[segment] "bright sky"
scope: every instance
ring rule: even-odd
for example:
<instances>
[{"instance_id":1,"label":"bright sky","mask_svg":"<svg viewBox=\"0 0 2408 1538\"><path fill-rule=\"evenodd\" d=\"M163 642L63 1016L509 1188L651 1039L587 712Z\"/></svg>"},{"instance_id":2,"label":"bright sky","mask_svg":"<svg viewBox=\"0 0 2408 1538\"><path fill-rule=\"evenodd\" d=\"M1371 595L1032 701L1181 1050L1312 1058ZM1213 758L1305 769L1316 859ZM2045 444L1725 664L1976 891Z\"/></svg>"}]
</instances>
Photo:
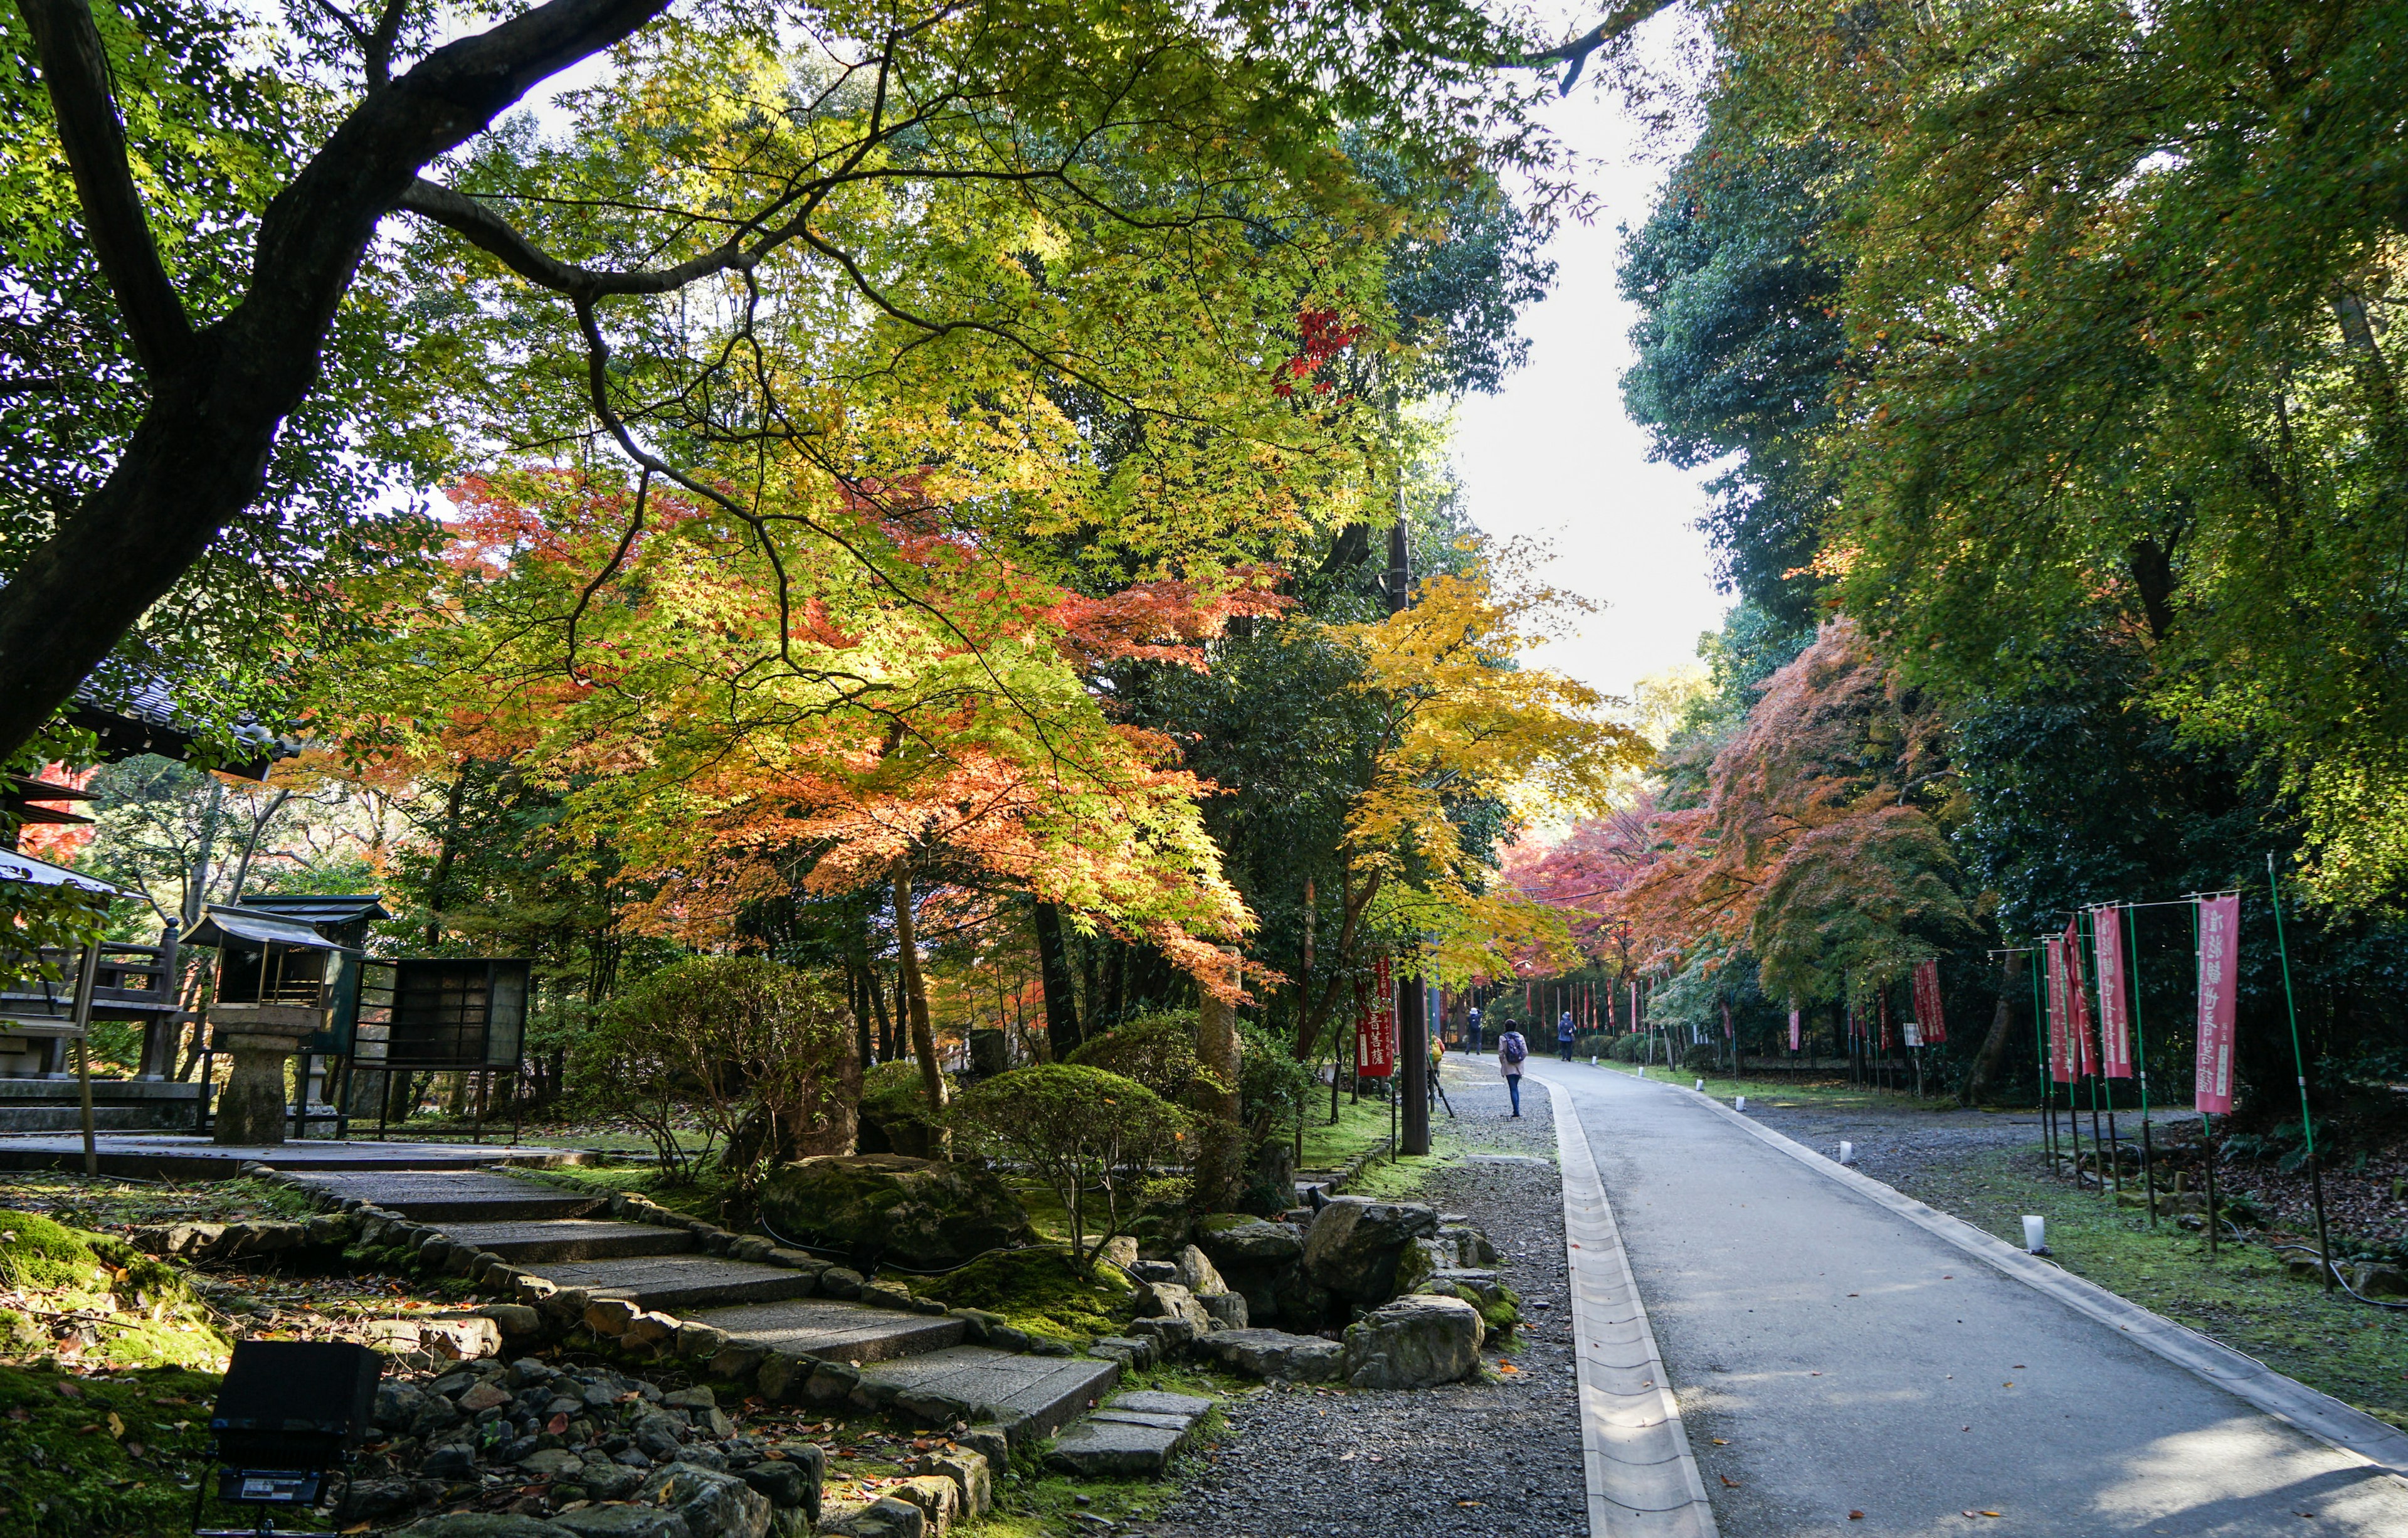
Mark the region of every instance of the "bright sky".
<instances>
[{"instance_id":1,"label":"bright sky","mask_svg":"<svg viewBox=\"0 0 2408 1538\"><path fill-rule=\"evenodd\" d=\"M1619 380L1634 356L1627 337L1635 314L1615 290L1620 224L1641 225L1666 167L1618 97L1584 85L1552 108L1552 121L1567 145L1591 162L1583 178L1602 206L1594 223L1561 228L1548 250L1558 267L1554 295L1524 316L1524 331L1533 341L1528 363L1496 396L1470 398L1459 409L1455 457L1475 524L1494 536L1541 539L1554 548L1547 580L1604 607L1584 618L1578 634L1541 652L1538 660L1616 695L1627 695L1634 681L1693 660L1698 633L1715 628L1730 600L1713 589L1705 539L1692 526L1707 500L1699 485L1706 477L1648 461L1646 436L1623 411Z\"/></svg>"}]
</instances>

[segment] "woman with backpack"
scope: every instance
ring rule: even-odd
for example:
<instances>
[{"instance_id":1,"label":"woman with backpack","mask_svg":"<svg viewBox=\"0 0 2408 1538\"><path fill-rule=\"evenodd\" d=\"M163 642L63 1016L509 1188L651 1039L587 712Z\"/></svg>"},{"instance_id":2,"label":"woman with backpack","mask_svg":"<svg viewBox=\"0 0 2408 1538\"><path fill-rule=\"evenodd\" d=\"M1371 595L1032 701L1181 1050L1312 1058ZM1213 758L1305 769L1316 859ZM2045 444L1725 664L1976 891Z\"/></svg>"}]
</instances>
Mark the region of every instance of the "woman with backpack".
<instances>
[{"instance_id":1,"label":"woman with backpack","mask_svg":"<svg viewBox=\"0 0 2408 1538\"><path fill-rule=\"evenodd\" d=\"M1511 1118L1520 1118L1519 1089L1528 1048L1525 1039L1517 1029L1507 1028L1498 1039L1498 1058L1500 1072L1508 1086L1512 1103Z\"/></svg>"}]
</instances>

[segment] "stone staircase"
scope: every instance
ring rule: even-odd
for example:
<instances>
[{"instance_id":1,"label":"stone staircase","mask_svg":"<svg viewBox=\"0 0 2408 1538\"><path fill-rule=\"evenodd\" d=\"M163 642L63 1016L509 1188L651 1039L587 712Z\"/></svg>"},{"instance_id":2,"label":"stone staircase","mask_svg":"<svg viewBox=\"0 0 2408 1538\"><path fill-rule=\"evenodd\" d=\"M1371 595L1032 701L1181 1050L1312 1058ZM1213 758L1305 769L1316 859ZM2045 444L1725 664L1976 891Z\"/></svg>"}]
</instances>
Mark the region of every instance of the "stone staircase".
<instances>
[{"instance_id":1,"label":"stone staircase","mask_svg":"<svg viewBox=\"0 0 2408 1538\"><path fill-rule=\"evenodd\" d=\"M486 1171L308 1171L284 1178L335 1204L360 1202L437 1230L455 1255L490 1256L564 1292L573 1288L594 1301L619 1301L638 1318L652 1319L653 1340L684 1357L710 1350L714 1373L747 1376L769 1357L788 1363L775 1387L794 1399L808 1382L810 1401L875 1410L891 1406L924 1419L996 1422L1015 1445L1052 1435L1102 1402L1119 1382L1119 1362L996 1348L971 1339L985 1332L975 1315L910 1312L857 1296L866 1286L856 1273L785 1250L785 1265L709 1252L694 1229L611 1217L608 1199ZM657 1315L675 1321L670 1336Z\"/></svg>"}]
</instances>

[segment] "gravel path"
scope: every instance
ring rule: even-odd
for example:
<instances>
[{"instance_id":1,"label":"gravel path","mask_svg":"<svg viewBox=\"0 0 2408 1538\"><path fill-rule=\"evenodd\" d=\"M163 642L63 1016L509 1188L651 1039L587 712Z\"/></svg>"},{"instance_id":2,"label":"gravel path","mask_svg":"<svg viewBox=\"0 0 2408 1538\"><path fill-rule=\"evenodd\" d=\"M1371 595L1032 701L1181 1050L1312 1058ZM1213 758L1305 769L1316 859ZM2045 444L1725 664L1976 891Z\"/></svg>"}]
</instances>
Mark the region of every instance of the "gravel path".
<instances>
[{"instance_id":1,"label":"gravel path","mask_svg":"<svg viewBox=\"0 0 2408 1538\"><path fill-rule=\"evenodd\" d=\"M1865 1174L1912 1193L1915 1181L1937 1161L1953 1160L1980 1150L2029 1148L2042 1142L2042 1118L2033 1112L1994 1114L1973 1111L1886 1110L1873 1107L1835 1110L1771 1106L1752 1100L1746 1115L1818 1152L1836 1157L1841 1141L1853 1143L1854 1167Z\"/></svg>"},{"instance_id":2,"label":"gravel path","mask_svg":"<svg viewBox=\"0 0 2408 1538\"><path fill-rule=\"evenodd\" d=\"M1505 1281L1521 1296L1532 1324L1509 1359L1517 1371L1488 1381L1405 1393L1305 1387L1258 1392L1228 1407L1229 1433L1160 1521L1133 1530L1164 1538L1586 1538L1587 1525L1569 1315L1561 1194L1547 1096L1526 1092L1524 1119L1507 1120L1505 1089L1482 1062L1448 1071L1444 1086L1457 1114L1434 1121L1434 1146L1452 1160L1430 1173L1420 1198L1467 1216L1492 1237Z\"/></svg>"}]
</instances>

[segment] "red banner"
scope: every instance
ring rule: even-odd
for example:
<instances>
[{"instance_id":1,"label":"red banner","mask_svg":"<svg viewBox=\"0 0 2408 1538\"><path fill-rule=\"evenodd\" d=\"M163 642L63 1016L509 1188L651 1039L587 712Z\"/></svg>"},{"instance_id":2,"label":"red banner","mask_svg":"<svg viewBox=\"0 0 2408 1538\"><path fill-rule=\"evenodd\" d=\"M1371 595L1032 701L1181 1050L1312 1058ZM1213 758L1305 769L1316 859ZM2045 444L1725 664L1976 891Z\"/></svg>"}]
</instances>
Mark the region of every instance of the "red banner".
<instances>
[{"instance_id":1,"label":"red banner","mask_svg":"<svg viewBox=\"0 0 2408 1538\"><path fill-rule=\"evenodd\" d=\"M1789 1013L1789 1050L1793 1053L1799 1052L1801 1044L1801 1033L1800 1012L1793 1008Z\"/></svg>"},{"instance_id":2,"label":"red banner","mask_svg":"<svg viewBox=\"0 0 2408 1538\"><path fill-rule=\"evenodd\" d=\"M2066 974L2070 1010L2069 1028L2071 1038L2074 1074L2079 1078L2097 1075L2099 1067L2092 1030L2092 1022L2081 957L2082 947L2078 917L2070 917L2060 952Z\"/></svg>"},{"instance_id":3,"label":"red banner","mask_svg":"<svg viewBox=\"0 0 2408 1538\"><path fill-rule=\"evenodd\" d=\"M2239 896L2231 894L2198 900L2199 939L2198 962L2198 1046L2195 1086L2196 1109L2203 1114L2229 1114L2231 1109L2232 1060L2236 1029L2237 958Z\"/></svg>"},{"instance_id":4,"label":"red banner","mask_svg":"<svg viewBox=\"0 0 2408 1538\"><path fill-rule=\"evenodd\" d=\"M1730 1007L1726 999L1721 1003L1723 1033L1726 1040L1730 1040L1733 1035L1733 1029Z\"/></svg>"},{"instance_id":5,"label":"red banner","mask_svg":"<svg viewBox=\"0 0 2408 1538\"><path fill-rule=\"evenodd\" d=\"M2049 1072L2053 1083L2070 1084L2072 1077L2069 1050L2067 990L2062 953L2064 941L2058 937L2044 937L2042 941L2046 985Z\"/></svg>"},{"instance_id":6,"label":"red banner","mask_svg":"<svg viewBox=\"0 0 2408 1538\"><path fill-rule=\"evenodd\" d=\"M1914 974L1913 986L1914 1004L1922 1042L1928 1045L1945 1044L1946 1035L1937 958L1918 962Z\"/></svg>"},{"instance_id":7,"label":"red banner","mask_svg":"<svg viewBox=\"0 0 2408 1538\"><path fill-rule=\"evenodd\" d=\"M1356 1052L1357 1074L1369 1077L1389 1077L1394 1071L1397 1033L1394 988L1389 957L1383 955L1374 958L1373 976L1369 997L1358 994Z\"/></svg>"},{"instance_id":8,"label":"red banner","mask_svg":"<svg viewBox=\"0 0 2408 1538\"><path fill-rule=\"evenodd\" d=\"M2093 949L2100 1004L2098 1023L2105 1077L2128 1079L2133 1077L2128 989L2120 922L2122 910L2113 904L2092 907Z\"/></svg>"}]
</instances>

